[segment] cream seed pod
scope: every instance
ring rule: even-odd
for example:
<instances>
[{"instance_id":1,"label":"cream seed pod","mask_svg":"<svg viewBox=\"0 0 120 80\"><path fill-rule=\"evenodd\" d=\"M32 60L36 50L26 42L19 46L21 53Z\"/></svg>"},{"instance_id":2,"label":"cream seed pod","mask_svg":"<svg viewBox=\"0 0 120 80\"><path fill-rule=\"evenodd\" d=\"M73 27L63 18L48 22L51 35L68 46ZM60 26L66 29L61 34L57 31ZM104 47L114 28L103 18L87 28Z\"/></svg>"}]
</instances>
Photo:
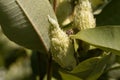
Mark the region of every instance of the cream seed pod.
<instances>
[{"instance_id":1,"label":"cream seed pod","mask_svg":"<svg viewBox=\"0 0 120 80\"><path fill-rule=\"evenodd\" d=\"M97 25L95 25L95 21L92 11L91 2L90 4L89 0L78 0L78 2L76 6L75 5L74 19L74 26L78 28L80 30L86 29L89 28L93 28Z\"/></svg>"},{"instance_id":2,"label":"cream seed pod","mask_svg":"<svg viewBox=\"0 0 120 80\"><path fill-rule=\"evenodd\" d=\"M73 45L67 34L62 30L59 28L59 26L58 22L54 20L54 19L49 16L48 15L48 19L51 24L50 29L50 33L51 47L50 49L52 54L53 60L54 60L62 67L66 69L70 69L69 70L73 69L76 65L76 60L74 56L74 50Z\"/></svg>"}]
</instances>

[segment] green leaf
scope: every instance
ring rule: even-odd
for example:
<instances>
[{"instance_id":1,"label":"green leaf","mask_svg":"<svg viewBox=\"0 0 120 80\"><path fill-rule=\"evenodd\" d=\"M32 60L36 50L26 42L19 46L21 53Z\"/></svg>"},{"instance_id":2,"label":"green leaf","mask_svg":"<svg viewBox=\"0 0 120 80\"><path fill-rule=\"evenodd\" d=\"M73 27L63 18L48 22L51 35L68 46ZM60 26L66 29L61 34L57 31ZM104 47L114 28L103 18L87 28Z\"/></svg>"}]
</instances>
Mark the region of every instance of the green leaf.
<instances>
[{"instance_id":1,"label":"green leaf","mask_svg":"<svg viewBox=\"0 0 120 80\"><path fill-rule=\"evenodd\" d=\"M81 31L74 36L73 35L74 38L82 40L90 44L100 48L106 51L110 51L118 55L120 55L120 41L119 43L120 39L120 26L105 26L103 27L96 27L98 28L89 29Z\"/></svg>"},{"instance_id":2,"label":"green leaf","mask_svg":"<svg viewBox=\"0 0 120 80\"><path fill-rule=\"evenodd\" d=\"M72 40L74 41L74 49L77 54L78 47L79 49L79 45L76 40L77 39Z\"/></svg>"},{"instance_id":3,"label":"green leaf","mask_svg":"<svg viewBox=\"0 0 120 80\"><path fill-rule=\"evenodd\" d=\"M111 56L112 55L106 55L108 56L103 56L99 62L98 60L98 62L95 66L94 68L93 66L93 69L89 75L86 79L87 80L96 80L101 76L105 69L107 65L107 63L108 63Z\"/></svg>"},{"instance_id":4,"label":"green leaf","mask_svg":"<svg viewBox=\"0 0 120 80\"><path fill-rule=\"evenodd\" d=\"M42 52L48 52L50 47L50 41L48 33L49 31L49 24L47 15L49 15L56 20L56 17L52 8L48 0L0 0L0 23L3 30L6 36L11 40L17 43L18 44L31 49L36 49L41 51Z\"/></svg>"},{"instance_id":5,"label":"green leaf","mask_svg":"<svg viewBox=\"0 0 120 80\"><path fill-rule=\"evenodd\" d=\"M79 64L75 69L74 68L72 72L71 70L71 73L86 80L97 80L104 71L105 67L106 69L106 64L108 63L110 56L111 55L106 55L104 56L91 58L84 61L80 63Z\"/></svg>"},{"instance_id":6,"label":"green leaf","mask_svg":"<svg viewBox=\"0 0 120 80\"><path fill-rule=\"evenodd\" d=\"M107 4L110 0L105 1L107 0L90 0L93 10L96 10L101 7L103 10L103 6L107 5Z\"/></svg>"},{"instance_id":7,"label":"green leaf","mask_svg":"<svg viewBox=\"0 0 120 80\"><path fill-rule=\"evenodd\" d=\"M93 66L98 62L96 61L101 60L97 57L93 57L95 58L91 58L84 61L78 64L78 66L74 68L71 72L72 73L78 73L89 70L89 69L93 68Z\"/></svg>"},{"instance_id":8,"label":"green leaf","mask_svg":"<svg viewBox=\"0 0 120 80\"><path fill-rule=\"evenodd\" d=\"M57 9L56 9L56 16L57 16L58 20L59 23L62 26L68 24L71 20L68 18L71 14L73 10L72 5L71 4L70 1L67 0L57 0L58 1ZM68 20L66 21L66 19ZM67 22L68 21L68 22Z\"/></svg>"},{"instance_id":9,"label":"green leaf","mask_svg":"<svg viewBox=\"0 0 120 80\"><path fill-rule=\"evenodd\" d=\"M67 73L59 72L61 74L62 80L83 80L81 79L80 78L73 75Z\"/></svg>"},{"instance_id":10,"label":"green leaf","mask_svg":"<svg viewBox=\"0 0 120 80\"><path fill-rule=\"evenodd\" d=\"M1 27L0 30L0 54L4 55L11 52L12 50L17 49L22 47L20 46L19 46L16 44L10 41L2 32Z\"/></svg>"}]
</instances>

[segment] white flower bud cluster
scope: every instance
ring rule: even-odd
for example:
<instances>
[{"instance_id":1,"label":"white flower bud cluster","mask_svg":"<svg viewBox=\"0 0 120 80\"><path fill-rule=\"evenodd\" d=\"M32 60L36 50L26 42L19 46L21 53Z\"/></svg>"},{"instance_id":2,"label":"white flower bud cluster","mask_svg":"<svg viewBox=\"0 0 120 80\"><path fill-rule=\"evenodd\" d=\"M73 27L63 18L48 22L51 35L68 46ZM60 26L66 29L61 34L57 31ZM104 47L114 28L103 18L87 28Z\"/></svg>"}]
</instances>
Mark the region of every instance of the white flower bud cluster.
<instances>
[{"instance_id":1,"label":"white flower bud cluster","mask_svg":"<svg viewBox=\"0 0 120 80\"><path fill-rule=\"evenodd\" d=\"M51 49L50 49L52 53L53 60L54 60L62 67L67 69L71 69L75 67L76 65L76 60L74 56L74 50L73 45L67 34L62 30L60 28L58 22L54 20L49 16L48 17L50 24L51 22L50 33L51 45Z\"/></svg>"},{"instance_id":2,"label":"white flower bud cluster","mask_svg":"<svg viewBox=\"0 0 120 80\"><path fill-rule=\"evenodd\" d=\"M92 11L91 2L90 4L89 0L79 0L78 4L75 6L74 19L74 26L76 27L80 30L91 28L93 28L97 25L95 25L95 21Z\"/></svg>"}]
</instances>

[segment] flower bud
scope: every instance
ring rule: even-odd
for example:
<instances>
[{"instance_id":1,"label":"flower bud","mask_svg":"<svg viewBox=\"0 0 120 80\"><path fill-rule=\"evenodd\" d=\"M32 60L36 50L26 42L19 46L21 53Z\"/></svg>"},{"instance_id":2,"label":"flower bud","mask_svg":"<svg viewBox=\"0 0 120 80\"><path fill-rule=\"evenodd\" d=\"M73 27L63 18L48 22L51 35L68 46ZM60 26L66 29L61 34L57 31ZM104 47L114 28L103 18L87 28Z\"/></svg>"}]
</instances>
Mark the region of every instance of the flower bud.
<instances>
[{"instance_id":1,"label":"flower bud","mask_svg":"<svg viewBox=\"0 0 120 80\"><path fill-rule=\"evenodd\" d=\"M78 28L80 30L86 29L89 28L93 28L97 25L95 25L95 21L92 11L91 5L89 1L90 0L79 0L77 5L75 7L74 20L74 26Z\"/></svg>"},{"instance_id":2,"label":"flower bud","mask_svg":"<svg viewBox=\"0 0 120 80\"><path fill-rule=\"evenodd\" d=\"M51 45L51 49L50 49L52 53L53 60L54 60L62 67L67 69L71 69L70 70L76 66L76 60L74 56L74 50L73 45L70 39L66 33L62 30L60 28L58 23L56 22L58 21L53 20L49 15L48 17L50 24L51 22L50 31L50 35Z\"/></svg>"}]
</instances>

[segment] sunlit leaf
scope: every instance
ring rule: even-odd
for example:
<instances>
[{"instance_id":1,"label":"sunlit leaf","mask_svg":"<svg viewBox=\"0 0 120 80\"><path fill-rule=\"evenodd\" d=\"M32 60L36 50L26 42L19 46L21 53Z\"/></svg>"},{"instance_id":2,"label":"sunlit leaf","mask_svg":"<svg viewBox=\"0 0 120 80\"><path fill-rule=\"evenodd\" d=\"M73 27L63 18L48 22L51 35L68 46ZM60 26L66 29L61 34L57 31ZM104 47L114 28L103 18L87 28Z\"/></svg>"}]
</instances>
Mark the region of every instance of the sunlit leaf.
<instances>
[{"instance_id":1,"label":"sunlit leaf","mask_svg":"<svg viewBox=\"0 0 120 80\"><path fill-rule=\"evenodd\" d=\"M50 43L48 32L49 28L49 24L48 20L47 15L49 15L56 20L56 17L52 8L48 0L0 0L0 23L4 32L9 39L25 47L32 49L38 49L43 52L48 51L49 51Z\"/></svg>"},{"instance_id":2,"label":"sunlit leaf","mask_svg":"<svg viewBox=\"0 0 120 80\"><path fill-rule=\"evenodd\" d=\"M120 32L120 26L106 26L102 27L98 27L93 29L89 29L81 31L74 36L73 35L74 38L82 40L90 44L100 48L106 51L110 51L117 54L118 55L120 55L120 36L119 38L120 34L119 36Z\"/></svg>"}]
</instances>

